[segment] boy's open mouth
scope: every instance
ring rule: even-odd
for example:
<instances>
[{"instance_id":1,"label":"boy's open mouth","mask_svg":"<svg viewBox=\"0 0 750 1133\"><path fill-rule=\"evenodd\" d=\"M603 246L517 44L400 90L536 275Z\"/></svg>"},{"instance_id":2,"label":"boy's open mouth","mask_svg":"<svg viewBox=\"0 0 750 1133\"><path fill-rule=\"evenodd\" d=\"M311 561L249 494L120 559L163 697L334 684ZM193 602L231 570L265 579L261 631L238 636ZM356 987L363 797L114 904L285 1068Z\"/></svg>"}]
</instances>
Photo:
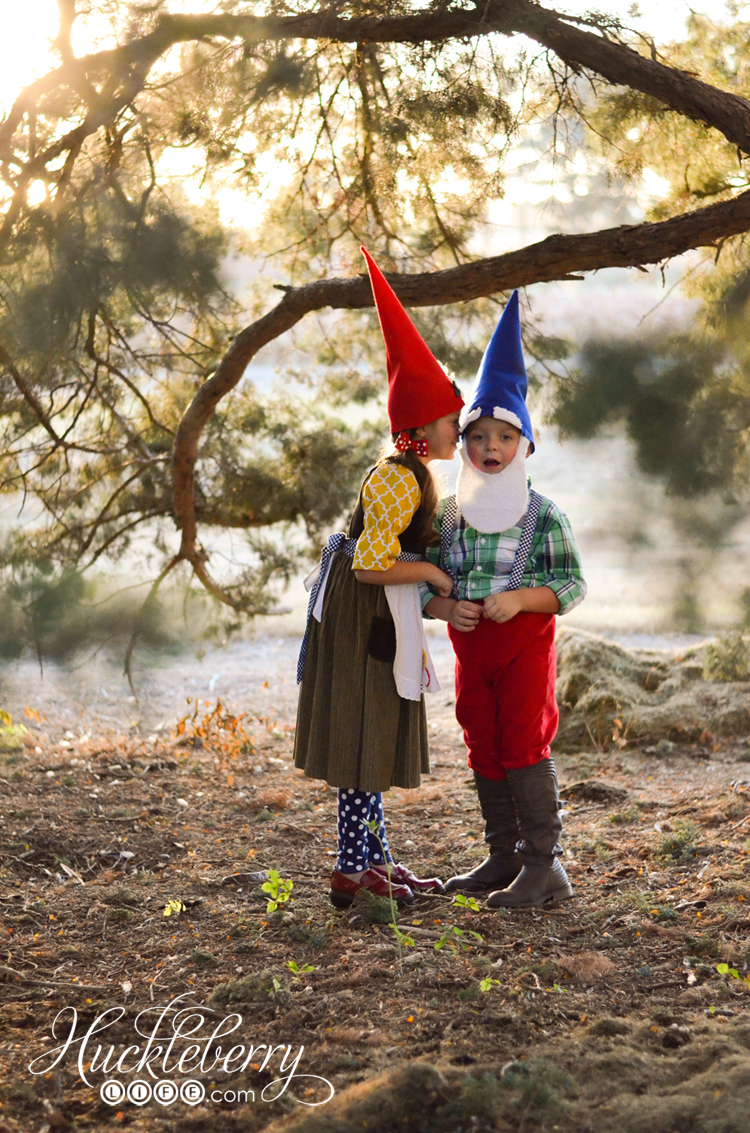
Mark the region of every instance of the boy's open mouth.
<instances>
[{"instance_id":1,"label":"boy's open mouth","mask_svg":"<svg viewBox=\"0 0 750 1133\"><path fill-rule=\"evenodd\" d=\"M484 461L485 467L492 468L500 467L500 462L493 458L489 458Z\"/></svg>"}]
</instances>

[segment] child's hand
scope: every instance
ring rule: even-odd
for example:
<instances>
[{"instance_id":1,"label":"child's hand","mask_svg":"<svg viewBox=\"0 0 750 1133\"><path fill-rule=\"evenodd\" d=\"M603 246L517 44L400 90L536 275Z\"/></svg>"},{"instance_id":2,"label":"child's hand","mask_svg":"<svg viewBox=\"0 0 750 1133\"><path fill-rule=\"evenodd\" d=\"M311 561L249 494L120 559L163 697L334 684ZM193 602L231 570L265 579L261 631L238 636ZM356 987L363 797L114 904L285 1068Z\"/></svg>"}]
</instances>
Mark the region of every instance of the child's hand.
<instances>
[{"instance_id":1,"label":"child's hand","mask_svg":"<svg viewBox=\"0 0 750 1133\"><path fill-rule=\"evenodd\" d=\"M522 602L519 591L506 591L489 596L484 600L483 611L484 617L500 623L511 620L516 614L522 610Z\"/></svg>"},{"instance_id":2,"label":"child's hand","mask_svg":"<svg viewBox=\"0 0 750 1133\"><path fill-rule=\"evenodd\" d=\"M454 603L447 620L452 627L461 632L471 632L476 626L481 614L481 609L477 604L465 600L461 600Z\"/></svg>"},{"instance_id":3,"label":"child's hand","mask_svg":"<svg viewBox=\"0 0 750 1133\"><path fill-rule=\"evenodd\" d=\"M452 594L454 583L452 578L435 566L426 580L433 589L437 590L439 596L448 598Z\"/></svg>"}]
</instances>

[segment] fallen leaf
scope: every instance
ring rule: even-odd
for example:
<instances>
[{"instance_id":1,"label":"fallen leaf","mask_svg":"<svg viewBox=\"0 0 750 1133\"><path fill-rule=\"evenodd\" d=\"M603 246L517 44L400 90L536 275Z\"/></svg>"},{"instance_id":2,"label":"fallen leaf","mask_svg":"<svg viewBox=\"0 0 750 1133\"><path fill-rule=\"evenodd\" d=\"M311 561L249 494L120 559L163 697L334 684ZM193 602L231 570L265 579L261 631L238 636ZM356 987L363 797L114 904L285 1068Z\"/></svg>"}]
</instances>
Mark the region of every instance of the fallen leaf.
<instances>
[{"instance_id":1,"label":"fallen leaf","mask_svg":"<svg viewBox=\"0 0 750 1133\"><path fill-rule=\"evenodd\" d=\"M607 957L595 952L582 952L575 955L560 957L556 962L558 969L568 978L584 984L594 983L607 978L616 972L616 965Z\"/></svg>"}]
</instances>

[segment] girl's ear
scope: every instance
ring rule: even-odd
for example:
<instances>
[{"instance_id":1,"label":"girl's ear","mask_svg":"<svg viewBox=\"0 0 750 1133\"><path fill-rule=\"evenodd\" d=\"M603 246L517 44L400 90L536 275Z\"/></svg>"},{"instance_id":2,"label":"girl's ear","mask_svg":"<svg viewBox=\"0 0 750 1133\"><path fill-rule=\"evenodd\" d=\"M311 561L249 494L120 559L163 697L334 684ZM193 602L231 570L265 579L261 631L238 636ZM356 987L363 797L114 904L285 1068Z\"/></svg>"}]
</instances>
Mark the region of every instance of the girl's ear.
<instances>
[{"instance_id":1,"label":"girl's ear","mask_svg":"<svg viewBox=\"0 0 750 1133\"><path fill-rule=\"evenodd\" d=\"M417 427L414 431L415 438L420 439L424 439L426 436L426 428L423 426Z\"/></svg>"}]
</instances>

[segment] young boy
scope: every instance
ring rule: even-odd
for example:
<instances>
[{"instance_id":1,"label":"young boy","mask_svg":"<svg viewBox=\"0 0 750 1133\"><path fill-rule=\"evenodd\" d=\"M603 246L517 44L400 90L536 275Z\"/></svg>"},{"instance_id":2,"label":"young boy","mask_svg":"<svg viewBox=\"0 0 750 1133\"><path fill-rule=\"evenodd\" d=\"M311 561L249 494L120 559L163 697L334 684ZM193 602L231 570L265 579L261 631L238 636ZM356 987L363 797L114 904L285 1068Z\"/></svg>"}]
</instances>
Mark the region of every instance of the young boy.
<instances>
[{"instance_id":1,"label":"young boy","mask_svg":"<svg viewBox=\"0 0 750 1133\"><path fill-rule=\"evenodd\" d=\"M572 897L572 889L561 863L559 797L550 747L557 728L555 629L554 615L568 612L581 602L587 592L569 522L552 501L529 490L525 459L535 448L526 401L527 381L521 346L518 295L514 292L481 362L476 391L463 428L462 463L456 494L441 501L436 518L442 546L427 548L427 556L456 579L453 598L439 597L422 586L424 612L449 622L448 632L456 654L456 716L462 727L483 816L489 856L471 872L450 879L445 890L469 893L491 890L488 907L527 907Z\"/></svg>"}]
</instances>

